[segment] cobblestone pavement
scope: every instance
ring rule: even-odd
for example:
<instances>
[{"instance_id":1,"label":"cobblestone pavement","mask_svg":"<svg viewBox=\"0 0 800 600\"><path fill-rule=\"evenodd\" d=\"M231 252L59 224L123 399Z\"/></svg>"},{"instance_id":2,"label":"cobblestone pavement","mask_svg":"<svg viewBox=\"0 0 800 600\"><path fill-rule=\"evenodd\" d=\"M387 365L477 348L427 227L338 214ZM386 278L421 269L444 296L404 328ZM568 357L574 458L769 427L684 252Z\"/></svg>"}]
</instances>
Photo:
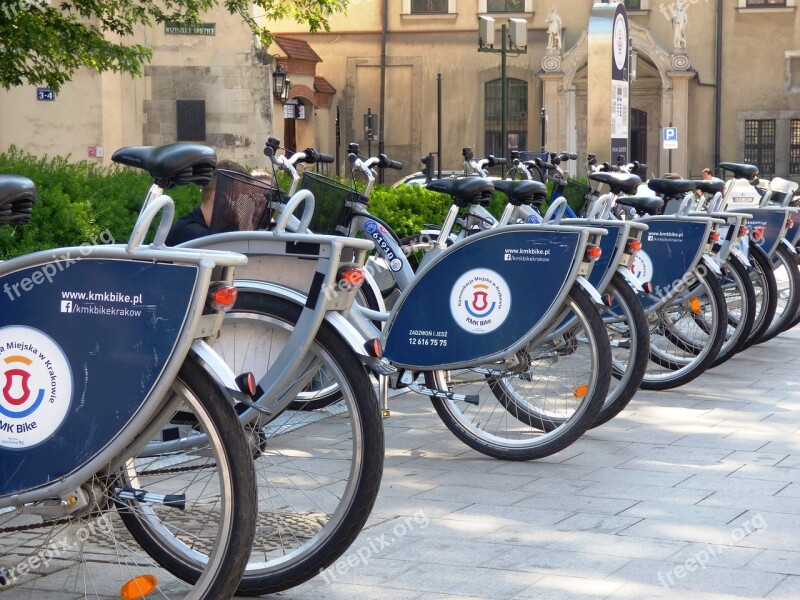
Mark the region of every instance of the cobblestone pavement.
<instances>
[{"instance_id":1,"label":"cobblestone pavement","mask_svg":"<svg viewBox=\"0 0 800 600\"><path fill-rule=\"evenodd\" d=\"M387 434L386 468L380 495L367 529L338 563L310 582L279 595L287 599L355 598L440 600L453 598L630 599L690 598L696 600L755 598L800 599L800 329L758 347L752 348L682 388L666 392L639 392L625 412L558 454L536 462L515 463L486 458L458 442L438 420L428 401L411 395L395 399L392 417L385 422Z\"/></svg>"}]
</instances>

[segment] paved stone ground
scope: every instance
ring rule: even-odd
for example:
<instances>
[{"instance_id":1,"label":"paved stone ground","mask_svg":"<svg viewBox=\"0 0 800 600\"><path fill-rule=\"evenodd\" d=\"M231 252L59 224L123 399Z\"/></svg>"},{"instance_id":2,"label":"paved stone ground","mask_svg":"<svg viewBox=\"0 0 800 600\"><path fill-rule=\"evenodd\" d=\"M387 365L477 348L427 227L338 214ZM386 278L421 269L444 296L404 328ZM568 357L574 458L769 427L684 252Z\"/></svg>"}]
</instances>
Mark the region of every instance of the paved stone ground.
<instances>
[{"instance_id":1,"label":"paved stone ground","mask_svg":"<svg viewBox=\"0 0 800 600\"><path fill-rule=\"evenodd\" d=\"M409 396L396 399L387 426L386 466L381 493L367 529L331 571L279 596L288 599L361 598L439 600L455 598L630 599L690 598L696 600L755 598L800 599L800 334L799 330L741 354L686 386L670 392L639 392L625 412L559 454L538 462L512 463L486 458L461 444L443 427L427 401Z\"/></svg>"}]
</instances>

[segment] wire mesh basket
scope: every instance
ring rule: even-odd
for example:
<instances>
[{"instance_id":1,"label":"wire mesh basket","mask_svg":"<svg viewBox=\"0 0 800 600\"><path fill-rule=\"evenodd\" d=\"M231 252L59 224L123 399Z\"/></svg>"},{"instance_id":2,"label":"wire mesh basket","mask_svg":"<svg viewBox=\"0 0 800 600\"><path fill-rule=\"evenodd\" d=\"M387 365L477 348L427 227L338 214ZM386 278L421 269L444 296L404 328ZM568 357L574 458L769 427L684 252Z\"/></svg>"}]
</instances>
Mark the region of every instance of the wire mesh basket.
<instances>
[{"instance_id":1,"label":"wire mesh basket","mask_svg":"<svg viewBox=\"0 0 800 600\"><path fill-rule=\"evenodd\" d=\"M353 202L367 203L367 199L356 190L338 181L311 171L306 171L303 175L299 188L310 191L314 197L314 215L308 228L315 233L330 235L347 233L353 209Z\"/></svg>"},{"instance_id":2,"label":"wire mesh basket","mask_svg":"<svg viewBox=\"0 0 800 600\"><path fill-rule=\"evenodd\" d=\"M273 203L280 200L280 190L270 182L252 177L242 173L226 170L218 170L211 223L211 232L216 233L235 231L252 231L268 228L272 219Z\"/></svg>"},{"instance_id":3,"label":"wire mesh basket","mask_svg":"<svg viewBox=\"0 0 800 600\"><path fill-rule=\"evenodd\" d=\"M561 184L560 195L566 198L567 203L574 212L579 215L586 209L591 188L586 184L573 179L569 179Z\"/></svg>"}]
</instances>

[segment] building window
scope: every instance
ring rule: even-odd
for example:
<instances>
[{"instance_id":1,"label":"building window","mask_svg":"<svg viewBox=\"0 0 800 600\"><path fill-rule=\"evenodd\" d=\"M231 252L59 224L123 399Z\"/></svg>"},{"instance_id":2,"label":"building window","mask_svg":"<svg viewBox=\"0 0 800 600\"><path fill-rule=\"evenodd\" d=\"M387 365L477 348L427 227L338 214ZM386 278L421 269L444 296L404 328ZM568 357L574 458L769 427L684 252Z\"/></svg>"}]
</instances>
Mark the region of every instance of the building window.
<instances>
[{"instance_id":1,"label":"building window","mask_svg":"<svg viewBox=\"0 0 800 600\"><path fill-rule=\"evenodd\" d=\"M411 0L411 14L446 14L448 11L448 0Z\"/></svg>"},{"instance_id":2,"label":"building window","mask_svg":"<svg viewBox=\"0 0 800 600\"><path fill-rule=\"evenodd\" d=\"M746 0L746 7L750 8L753 7L763 7L767 6L786 7L787 4L786 0Z\"/></svg>"},{"instance_id":3,"label":"building window","mask_svg":"<svg viewBox=\"0 0 800 600\"><path fill-rule=\"evenodd\" d=\"M627 10L641 10L643 9L641 0L625 0L624 4Z\"/></svg>"},{"instance_id":4,"label":"building window","mask_svg":"<svg viewBox=\"0 0 800 600\"><path fill-rule=\"evenodd\" d=\"M525 0L487 0L487 12L492 13L497 13L508 12L519 13L525 11Z\"/></svg>"},{"instance_id":5,"label":"building window","mask_svg":"<svg viewBox=\"0 0 800 600\"><path fill-rule=\"evenodd\" d=\"M527 139L528 83L522 80L507 78L507 112L506 117L507 145L509 150L527 150ZM501 137L502 125L501 118L502 112L501 95L502 91L501 80L497 79L485 84L485 151L486 155L492 154L504 158L505 151Z\"/></svg>"},{"instance_id":6,"label":"building window","mask_svg":"<svg viewBox=\"0 0 800 600\"><path fill-rule=\"evenodd\" d=\"M758 165L759 175L763 178L771 178L775 171L775 149L776 119L755 119L744 121L744 159L746 163Z\"/></svg>"},{"instance_id":7,"label":"building window","mask_svg":"<svg viewBox=\"0 0 800 600\"><path fill-rule=\"evenodd\" d=\"M177 126L177 141L187 141L204 142L206 139L206 134L205 127L206 123L205 110L205 104L204 100L176 100Z\"/></svg>"},{"instance_id":8,"label":"building window","mask_svg":"<svg viewBox=\"0 0 800 600\"><path fill-rule=\"evenodd\" d=\"M790 124L790 146L789 173L792 175L796 175L800 174L800 119L791 119Z\"/></svg>"}]
</instances>

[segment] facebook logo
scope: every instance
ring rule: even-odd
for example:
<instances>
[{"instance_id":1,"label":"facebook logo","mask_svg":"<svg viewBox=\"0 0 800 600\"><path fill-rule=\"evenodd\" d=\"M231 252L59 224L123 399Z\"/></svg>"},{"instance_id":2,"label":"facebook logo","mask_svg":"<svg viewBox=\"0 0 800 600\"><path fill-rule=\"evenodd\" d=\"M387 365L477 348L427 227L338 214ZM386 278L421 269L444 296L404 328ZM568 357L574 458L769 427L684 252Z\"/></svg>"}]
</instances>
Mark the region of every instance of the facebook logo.
<instances>
[{"instance_id":1,"label":"facebook logo","mask_svg":"<svg viewBox=\"0 0 800 600\"><path fill-rule=\"evenodd\" d=\"M61 303L61 312L64 313L69 313L73 312L72 301L66 300L62 300Z\"/></svg>"}]
</instances>

